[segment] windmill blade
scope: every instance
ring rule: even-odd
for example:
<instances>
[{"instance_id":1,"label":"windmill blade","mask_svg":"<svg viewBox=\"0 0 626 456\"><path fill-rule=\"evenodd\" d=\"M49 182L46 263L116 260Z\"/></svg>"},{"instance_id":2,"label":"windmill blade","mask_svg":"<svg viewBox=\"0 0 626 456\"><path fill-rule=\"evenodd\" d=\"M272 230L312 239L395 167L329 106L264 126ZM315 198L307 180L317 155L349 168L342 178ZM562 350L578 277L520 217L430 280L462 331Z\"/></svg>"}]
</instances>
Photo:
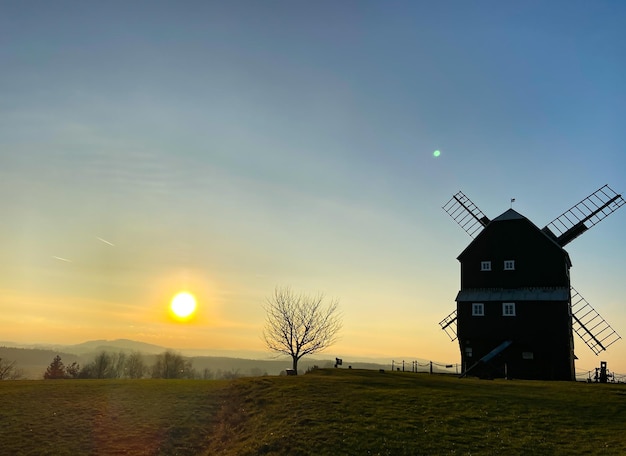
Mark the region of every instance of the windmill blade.
<instances>
[{"instance_id":1,"label":"windmill blade","mask_svg":"<svg viewBox=\"0 0 626 456\"><path fill-rule=\"evenodd\" d=\"M544 227L542 231L554 239L562 247L567 244L587 230L598 223L626 203L623 198L609 187L605 185L589 196L562 214Z\"/></svg>"},{"instance_id":2,"label":"windmill blade","mask_svg":"<svg viewBox=\"0 0 626 456\"><path fill-rule=\"evenodd\" d=\"M474 239L478 234L490 221L485 215L466 195L459 190L442 208Z\"/></svg>"},{"instance_id":3,"label":"windmill blade","mask_svg":"<svg viewBox=\"0 0 626 456\"><path fill-rule=\"evenodd\" d=\"M572 286L571 288L571 298L572 310L573 328L576 333L596 355L605 350L611 345L622 338L599 314Z\"/></svg>"},{"instance_id":4,"label":"windmill blade","mask_svg":"<svg viewBox=\"0 0 626 456\"><path fill-rule=\"evenodd\" d=\"M456 309L452 312L441 321L438 323L441 327L446 333L450 338L452 342L458 338L456 329L457 327L456 323L457 319L457 311Z\"/></svg>"}]
</instances>

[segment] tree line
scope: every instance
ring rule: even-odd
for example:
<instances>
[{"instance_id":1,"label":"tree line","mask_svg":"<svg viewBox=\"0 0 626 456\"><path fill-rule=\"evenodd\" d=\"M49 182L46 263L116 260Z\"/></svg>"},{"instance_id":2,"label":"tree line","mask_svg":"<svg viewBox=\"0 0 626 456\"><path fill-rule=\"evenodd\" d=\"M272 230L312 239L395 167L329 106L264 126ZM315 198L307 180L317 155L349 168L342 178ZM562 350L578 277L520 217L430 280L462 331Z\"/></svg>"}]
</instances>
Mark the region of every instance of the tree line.
<instances>
[{"instance_id":1,"label":"tree line","mask_svg":"<svg viewBox=\"0 0 626 456\"><path fill-rule=\"evenodd\" d=\"M101 352L89 363L82 367L76 362L66 366L58 354L47 368L43 375L44 379L116 379L125 378L132 379L151 378L174 379L231 379L243 376L238 370L225 371L219 370L215 371L205 368L200 371L195 369L190 360L175 352L168 350L156 356L153 364L147 365L143 354L134 351L129 354L122 352L117 353ZM251 375L255 376L268 375L259 369L251 370Z\"/></svg>"}]
</instances>

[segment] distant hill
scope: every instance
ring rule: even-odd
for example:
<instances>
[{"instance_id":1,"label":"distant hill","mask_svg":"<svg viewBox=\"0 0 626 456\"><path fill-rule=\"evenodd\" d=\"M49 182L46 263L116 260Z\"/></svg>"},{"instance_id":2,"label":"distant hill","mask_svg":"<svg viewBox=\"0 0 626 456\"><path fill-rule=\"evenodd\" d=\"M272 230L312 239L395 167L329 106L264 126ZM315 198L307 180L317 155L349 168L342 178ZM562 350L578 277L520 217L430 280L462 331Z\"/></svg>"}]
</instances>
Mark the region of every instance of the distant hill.
<instances>
[{"instance_id":1,"label":"distant hill","mask_svg":"<svg viewBox=\"0 0 626 456\"><path fill-rule=\"evenodd\" d=\"M88 353L87 348L83 347L84 351L80 355L56 350L8 347L0 347L0 358L10 362L15 361L17 369L22 370L25 379L41 379L46 369L57 355L60 355L65 366L77 361L83 367L93 361L96 356L103 351L113 354L125 351L114 345L94 345L94 351ZM290 360L257 360L238 358L201 356L187 357L196 371L201 375L207 370L211 378L219 377L227 373L240 376L278 375L291 366ZM322 362L313 359L300 361L300 369L305 370L316 365L330 367L331 361ZM167 350L163 348L156 353L147 353L143 352L146 365L150 366L154 364L157 354Z\"/></svg>"},{"instance_id":2,"label":"distant hill","mask_svg":"<svg viewBox=\"0 0 626 456\"><path fill-rule=\"evenodd\" d=\"M41 379L46 369L57 355L61 356L63 363L67 365L77 361L83 367L93 361L98 354L104 351L112 354L122 352L126 353L137 352L143 354L145 363L150 366L155 362L155 356L168 350L179 351L157 345L125 339L115 340L94 340L72 345L34 344L18 344L11 342L0 342L0 358L9 361L15 361L17 369L23 371L24 377L28 379ZM292 365L289 358L273 359L251 359L223 356L193 356L193 354L207 351L194 350L180 351L191 362L193 367L201 376L205 371L213 377L218 377L227 373L238 376L271 375L278 375ZM332 366L331 361L322 361L314 359L306 359L300 362L300 369L304 371L315 365Z\"/></svg>"},{"instance_id":3,"label":"distant hill","mask_svg":"<svg viewBox=\"0 0 626 456\"><path fill-rule=\"evenodd\" d=\"M22 345L9 342L0 342L0 358L16 362L17 368L23 370L26 378L33 379L40 379L48 366L56 355L60 355L66 365L76 362L83 367L93 361L98 354L104 351L112 354L136 352L143 354L146 365L153 365L156 355L172 349L167 347L126 339L108 340L100 339L72 345L48 345L44 344ZM268 352L247 352L251 356L210 356L206 353L245 353L245 352L197 350L172 350L181 354L191 361L193 367L201 376L205 373L210 376L217 377L226 373L238 376L278 375L291 367L291 359L285 356L268 359ZM366 369L375 370L383 369L390 370L391 365L370 361L353 361L344 357L342 368ZM303 372L315 366L326 368L334 366L335 359L306 357L299 362L299 371ZM437 367L434 371L441 371ZM410 371L408 363L406 367Z\"/></svg>"},{"instance_id":4,"label":"distant hill","mask_svg":"<svg viewBox=\"0 0 626 456\"><path fill-rule=\"evenodd\" d=\"M169 349L167 347L126 339L118 339L114 340L97 340L87 341L79 344L64 346L63 350L71 353L82 354L87 354L104 351L111 352L130 352L135 351L147 354L159 354Z\"/></svg>"},{"instance_id":5,"label":"distant hill","mask_svg":"<svg viewBox=\"0 0 626 456\"><path fill-rule=\"evenodd\" d=\"M41 379L45 371L56 355L60 355L63 363L67 365L77 361L83 367L93 361L98 354L104 351L112 354L121 352L128 353L135 351L143 354L145 363L149 366L153 365L157 355L169 348L125 339L116 340L93 340L73 345L44 345L15 347L6 345L17 345L10 342L0 343L6 346L0 346L0 358L10 361L15 361L18 369L22 370L27 379ZM292 366L289 356L270 359L253 359L222 356L185 356L200 376L206 375L210 378L218 378L229 375L238 376L279 375ZM322 367L330 367L334 365L335 360L304 357L298 365L298 370L303 372L315 366ZM354 362L349 365L356 369L389 369L389 366L367 362ZM346 362L343 368L349 368Z\"/></svg>"},{"instance_id":6,"label":"distant hill","mask_svg":"<svg viewBox=\"0 0 626 456\"><path fill-rule=\"evenodd\" d=\"M106 340L105 339L87 341L79 344L68 345L54 344L22 344L6 341L0 341L0 346L16 348L36 349L62 351L78 355L100 351L104 350L117 352L122 351L126 352L137 351L148 354L157 354L169 349L167 347L126 339Z\"/></svg>"}]
</instances>

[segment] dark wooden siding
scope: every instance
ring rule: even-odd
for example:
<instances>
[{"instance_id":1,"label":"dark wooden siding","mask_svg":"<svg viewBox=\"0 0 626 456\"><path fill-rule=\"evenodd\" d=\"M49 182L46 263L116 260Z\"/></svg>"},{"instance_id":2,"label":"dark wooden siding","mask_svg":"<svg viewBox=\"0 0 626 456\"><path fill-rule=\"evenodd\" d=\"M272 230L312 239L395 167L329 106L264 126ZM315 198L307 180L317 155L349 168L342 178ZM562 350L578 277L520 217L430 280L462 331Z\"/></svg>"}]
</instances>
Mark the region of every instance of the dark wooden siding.
<instances>
[{"instance_id":1,"label":"dark wooden siding","mask_svg":"<svg viewBox=\"0 0 626 456\"><path fill-rule=\"evenodd\" d=\"M502 316L502 301L484 302L485 316L472 316L472 302L459 302L457 310L458 314L458 334L464 368L468 368L504 341L510 340L514 343L491 363L490 369L499 368L502 374L506 363L508 370L508 377L521 378L572 380L573 366L571 340L571 319L569 315L567 302L544 301L520 302L515 303L516 316ZM472 347L472 358L466 357L466 347ZM533 359L524 359L524 353L533 355Z\"/></svg>"}]
</instances>

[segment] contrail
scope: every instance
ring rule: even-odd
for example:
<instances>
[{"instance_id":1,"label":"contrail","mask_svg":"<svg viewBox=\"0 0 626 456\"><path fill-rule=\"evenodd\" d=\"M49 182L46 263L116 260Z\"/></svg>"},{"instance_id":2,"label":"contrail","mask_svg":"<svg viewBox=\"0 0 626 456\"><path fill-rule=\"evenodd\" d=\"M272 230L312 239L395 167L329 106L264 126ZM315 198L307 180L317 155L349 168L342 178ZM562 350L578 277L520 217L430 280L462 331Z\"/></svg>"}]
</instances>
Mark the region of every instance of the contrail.
<instances>
[{"instance_id":1,"label":"contrail","mask_svg":"<svg viewBox=\"0 0 626 456\"><path fill-rule=\"evenodd\" d=\"M70 262L71 263L72 261L68 259L56 256L53 256L53 258L58 260L66 262Z\"/></svg>"},{"instance_id":2,"label":"contrail","mask_svg":"<svg viewBox=\"0 0 626 456\"><path fill-rule=\"evenodd\" d=\"M106 240L99 237L96 237L97 240L98 238L98 240L111 246L114 246L114 244Z\"/></svg>"}]
</instances>

